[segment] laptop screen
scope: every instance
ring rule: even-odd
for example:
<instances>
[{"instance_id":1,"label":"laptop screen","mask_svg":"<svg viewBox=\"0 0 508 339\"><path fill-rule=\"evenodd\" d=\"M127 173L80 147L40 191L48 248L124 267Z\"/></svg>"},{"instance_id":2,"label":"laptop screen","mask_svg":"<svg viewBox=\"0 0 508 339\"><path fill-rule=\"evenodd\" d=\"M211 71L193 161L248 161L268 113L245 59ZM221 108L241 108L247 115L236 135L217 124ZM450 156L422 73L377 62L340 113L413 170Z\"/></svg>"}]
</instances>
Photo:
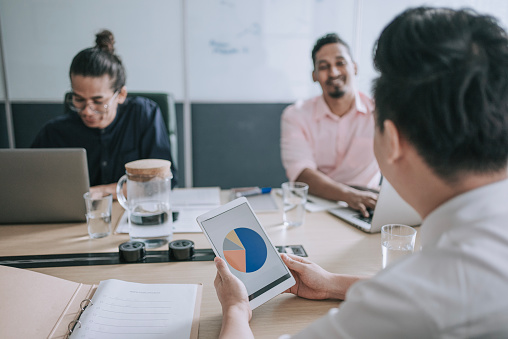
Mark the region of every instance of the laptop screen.
<instances>
[{"instance_id":1,"label":"laptop screen","mask_svg":"<svg viewBox=\"0 0 508 339\"><path fill-rule=\"evenodd\" d=\"M31 223L80 222L86 221L83 194L89 190L89 183L86 150L81 148L71 149L62 148L58 149L0 149L0 190L5 193L1 195L0 202L2 209L0 216L0 224Z\"/></svg>"}]
</instances>

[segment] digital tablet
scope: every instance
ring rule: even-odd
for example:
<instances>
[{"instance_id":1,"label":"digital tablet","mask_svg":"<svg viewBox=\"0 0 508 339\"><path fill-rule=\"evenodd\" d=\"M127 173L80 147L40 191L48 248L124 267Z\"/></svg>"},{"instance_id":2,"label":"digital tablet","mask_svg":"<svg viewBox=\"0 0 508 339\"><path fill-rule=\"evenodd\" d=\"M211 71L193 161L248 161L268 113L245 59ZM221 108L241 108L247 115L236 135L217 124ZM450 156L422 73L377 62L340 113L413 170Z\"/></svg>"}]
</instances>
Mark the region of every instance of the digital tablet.
<instances>
[{"instance_id":1,"label":"digital tablet","mask_svg":"<svg viewBox=\"0 0 508 339\"><path fill-rule=\"evenodd\" d=\"M257 218L245 197L241 197L197 217L197 221L203 232L211 244L215 254L226 261L232 273L244 283L248 293L251 309L255 308L293 286L295 281L289 270L280 257Z\"/></svg>"}]
</instances>

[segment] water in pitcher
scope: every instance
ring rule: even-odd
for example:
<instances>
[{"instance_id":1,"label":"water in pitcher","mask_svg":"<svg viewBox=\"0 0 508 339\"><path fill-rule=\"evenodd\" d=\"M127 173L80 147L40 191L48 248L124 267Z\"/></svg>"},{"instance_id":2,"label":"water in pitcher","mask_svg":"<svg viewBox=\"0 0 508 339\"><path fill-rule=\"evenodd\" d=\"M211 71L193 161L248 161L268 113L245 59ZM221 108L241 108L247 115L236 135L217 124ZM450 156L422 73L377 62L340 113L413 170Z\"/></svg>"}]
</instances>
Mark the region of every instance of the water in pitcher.
<instances>
[{"instance_id":1,"label":"water in pitcher","mask_svg":"<svg viewBox=\"0 0 508 339\"><path fill-rule=\"evenodd\" d=\"M129 217L130 239L144 242L147 248L156 248L164 245L171 241L173 232L172 217L170 206L164 202L156 201L142 201L144 202L135 203L130 210Z\"/></svg>"}]
</instances>

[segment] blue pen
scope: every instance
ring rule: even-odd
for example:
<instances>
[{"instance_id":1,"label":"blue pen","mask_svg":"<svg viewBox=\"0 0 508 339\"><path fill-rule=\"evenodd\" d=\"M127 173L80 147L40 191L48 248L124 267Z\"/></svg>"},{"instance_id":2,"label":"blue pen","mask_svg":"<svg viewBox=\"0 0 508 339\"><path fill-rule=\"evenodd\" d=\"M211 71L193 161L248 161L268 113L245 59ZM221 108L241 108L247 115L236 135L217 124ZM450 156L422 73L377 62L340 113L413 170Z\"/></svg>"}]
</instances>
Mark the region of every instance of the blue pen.
<instances>
[{"instance_id":1,"label":"blue pen","mask_svg":"<svg viewBox=\"0 0 508 339\"><path fill-rule=\"evenodd\" d=\"M271 192L271 188L270 187L266 187L262 188L257 187L250 190L245 191L236 193L236 197L245 197L262 194L269 193Z\"/></svg>"}]
</instances>

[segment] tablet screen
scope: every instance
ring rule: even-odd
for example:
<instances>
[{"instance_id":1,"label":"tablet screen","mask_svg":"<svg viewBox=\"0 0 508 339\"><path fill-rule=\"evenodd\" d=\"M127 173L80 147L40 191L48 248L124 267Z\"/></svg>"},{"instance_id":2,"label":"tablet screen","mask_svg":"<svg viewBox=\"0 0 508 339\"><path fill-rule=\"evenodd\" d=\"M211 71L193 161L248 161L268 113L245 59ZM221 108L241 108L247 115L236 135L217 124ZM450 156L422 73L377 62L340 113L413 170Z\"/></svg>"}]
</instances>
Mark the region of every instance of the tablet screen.
<instances>
[{"instance_id":1,"label":"tablet screen","mask_svg":"<svg viewBox=\"0 0 508 339\"><path fill-rule=\"evenodd\" d=\"M226 260L232 273L245 283L250 301L267 291L292 277L273 246L247 203L242 203L222 213L201 221L202 227L220 257Z\"/></svg>"}]
</instances>

